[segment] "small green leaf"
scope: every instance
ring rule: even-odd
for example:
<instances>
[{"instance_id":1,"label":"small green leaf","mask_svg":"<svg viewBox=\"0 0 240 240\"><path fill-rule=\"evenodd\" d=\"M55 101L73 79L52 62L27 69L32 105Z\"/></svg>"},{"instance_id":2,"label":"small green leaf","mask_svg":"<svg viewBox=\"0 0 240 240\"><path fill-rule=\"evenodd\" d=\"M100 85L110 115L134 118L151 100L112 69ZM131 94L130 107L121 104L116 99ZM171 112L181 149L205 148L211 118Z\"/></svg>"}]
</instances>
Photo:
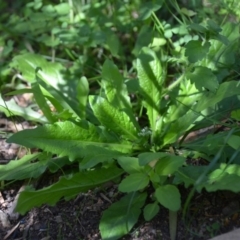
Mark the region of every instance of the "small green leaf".
<instances>
[{"instance_id":1,"label":"small green leaf","mask_svg":"<svg viewBox=\"0 0 240 240\"><path fill-rule=\"evenodd\" d=\"M181 198L178 188L173 185L165 185L157 188L155 192L155 195L159 203L161 204L168 209L172 211L177 211L180 209L181 205Z\"/></svg>"},{"instance_id":2,"label":"small green leaf","mask_svg":"<svg viewBox=\"0 0 240 240\"><path fill-rule=\"evenodd\" d=\"M240 121L240 109L236 110L231 112L231 118L236 119L234 120Z\"/></svg>"},{"instance_id":3,"label":"small green leaf","mask_svg":"<svg viewBox=\"0 0 240 240\"><path fill-rule=\"evenodd\" d=\"M114 56L118 56L119 51L120 47L120 43L118 38L117 35L112 32L111 33L107 33L106 39L106 43L108 46L110 50L112 55Z\"/></svg>"},{"instance_id":4,"label":"small green leaf","mask_svg":"<svg viewBox=\"0 0 240 240\"><path fill-rule=\"evenodd\" d=\"M159 212L160 208L157 202L155 202L151 204L147 204L144 209L143 211L144 217L145 220L148 221L149 221L156 216L157 213Z\"/></svg>"},{"instance_id":5,"label":"small green leaf","mask_svg":"<svg viewBox=\"0 0 240 240\"><path fill-rule=\"evenodd\" d=\"M240 136L234 135L230 135L232 136L228 136L226 137L228 145L232 147L232 148L236 150L240 148Z\"/></svg>"},{"instance_id":6,"label":"small green leaf","mask_svg":"<svg viewBox=\"0 0 240 240\"><path fill-rule=\"evenodd\" d=\"M105 210L101 219L99 227L101 234L103 240L116 240L127 234L133 227L137 223L139 215L140 215L142 206L144 205L147 195L146 193L138 193L134 192L127 195L122 198L118 202L114 203L106 210Z\"/></svg>"},{"instance_id":7,"label":"small green leaf","mask_svg":"<svg viewBox=\"0 0 240 240\"><path fill-rule=\"evenodd\" d=\"M119 191L124 192L132 192L143 189L149 184L149 177L144 173L135 173L131 174L124 179L122 181L119 185Z\"/></svg>"},{"instance_id":8,"label":"small green leaf","mask_svg":"<svg viewBox=\"0 0 240 240\"><path fill-rule=\"evenodd\" d=\"M138 158L130 157L118 157L117 159L118 163L124 170L125 171L130 174L133 173L138 173L143 171L144 169L144 167L139 165L139 163Z\"/></svg>"},{"instance_id":9,"label":"small green leaf","mask_svg":"<svg viewBox=\"0 0 240 240\"><path fill-rule=\"evenodd\" d=\"M190 40L186 45L186 49L185 54L187 58L188 56L189 62L194 63L204 58L207 54L211 45L209 42L206 42L202 47L202 42L198 40Z\"/></svg>"},{"instance_id":10,"label":"small green leaf","mask_svg":"<svg viewBox=\"0 0 240 240\"><path fill-rule=\"evenodd\" d=\"M168 157L164 157L159 160L156 165L155 168L156 173L163 176L168 176L169 174L173 174L178 168L182 166L185 161L186 161L184 157L179 156L169 155Z\"/></svg>"},{"instance_id":11,"label":"small green leaf","mask_svg":"<svg viewBox=\"0 0 240 240\"><path fill-rule=\"evenodd\" d=\"M151 2L153 1L146 1L148 2L144 2L139 11L140 15L139 17L141 20L145 20L151 16L152 12L154 12L160 9L162 5L161 3Z\"/></svg>"},{"instance_id":12,"label":"small green leaf","mask_svg":"<svg viewBox=\"0 0 240 240\"><path fill-rule=\"evenodd\" d=\"M183 8L181 8L181 13L185 14L186 16L191 17L197 14L197 13L189 9Z\"/></svg>"},{"instance_id":13,"label":"small green leaf","mask_svg":"<svg viewBox=\"0 0 240 240\"><path fill-rule=\"evenodd\" d=\"M219 85L218 81L216 77L210 69L206 67L199 66L195 68L193 73L189 73L187 76L190 80L191 82L195 84L196 88L200 91L202 91L204 87L210 91L214 92L218 89Z\"/></svg>"}]
</instances>

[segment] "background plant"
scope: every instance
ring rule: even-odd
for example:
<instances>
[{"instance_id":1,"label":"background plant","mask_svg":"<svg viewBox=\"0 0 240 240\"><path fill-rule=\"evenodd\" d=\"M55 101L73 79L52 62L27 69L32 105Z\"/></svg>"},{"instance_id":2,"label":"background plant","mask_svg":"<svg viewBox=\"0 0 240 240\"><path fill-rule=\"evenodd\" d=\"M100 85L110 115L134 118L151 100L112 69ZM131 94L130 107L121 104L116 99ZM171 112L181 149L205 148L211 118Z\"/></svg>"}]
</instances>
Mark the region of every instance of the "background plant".
<instances>
[{"instance_id":1,"label":"background plant","mask_svg":"<svg viewBox=\"0 0 240 240\"><path fill-rule=\"evenodd\" d=\"M3 56L11 62L2 64L4 84L4 89L8 86L10 73L15 72L11 85L16 86L16 91L9 94L33 93L34 103L21 112L13 99L5 104L2 98L2 110L8 116L19 115L44 125L34 129L18 132L9 138L7 142L14 142L29 148L39 148L42 152L27 155L19 160L0 167L0 178L4 181L37 178L47 171L49 175L61 170L64 174L58 182L38 190L30 186L20 194L17 210L23 214L33 207L46 203L53 205L61 198L70 199L78 194L113 180L119 184L119 191L125 194L118 202L114 203L104 213L100 223L100 230L103 239L116 239L128 233L137 221L142 211L146 221L153 219L162 206L169 209L171 238L174 239L176 234L176 214L182 204L178 185L193 186L192 190L200 190L214 191L223 189L238 192L239 169L238 150L239 131L236 122L239 118L238 99L239 92L238 77L238 42L239 36L238 25L227 21L219 23L202 17L212 13L179 6L175 1L164 1L160 4L153 1L145 3L134 1L123 6L117 1L113 3L106 2L89 4L64 3L52 4L35 1L26 4L23 13L23 17L12 15L6 28L12 30L3 38L6 43L2 52ZM188 143L183 139L189 132L213 126L220 123L232 130L209 135L205 138ZM20 44L12 60L13 49L7 39L14 34L24 36L25 48ZM193 158L201 156L209 162L204 166L193 166L185 161L188 156ZM124 45L129 33L137 36L137 41L132 38ZM38 107L44 116L37 113ZM63 172L68 165L68 173ZM196 6L196 2L192 1L192 6Z\"/></svg>"}]
</instances>

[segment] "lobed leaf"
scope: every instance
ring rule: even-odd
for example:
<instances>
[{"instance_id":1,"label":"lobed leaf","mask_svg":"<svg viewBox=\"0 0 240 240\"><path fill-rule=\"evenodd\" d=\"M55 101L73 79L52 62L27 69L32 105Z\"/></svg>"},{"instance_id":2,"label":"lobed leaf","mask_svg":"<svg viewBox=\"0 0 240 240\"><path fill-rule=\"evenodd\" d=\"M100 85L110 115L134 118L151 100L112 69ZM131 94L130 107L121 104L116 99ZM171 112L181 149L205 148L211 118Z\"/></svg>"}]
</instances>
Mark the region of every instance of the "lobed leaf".
<instances>
[{"instance_id":1,"label":"lobed leaf","mask_svg":"<svg viewBox=\"0 0 240 240\"><path fill-rule=\"evenodd\" d=\"M114 157L128 153L132 152L132 145L127 143L120 142L117 138L115 138L110 134L104 134L104 131L88 122L82 120L79 124L75 124L72 122L66 121L64 122L60 122L50 125L41 126L34 129L30 129L21 131L15 134L8 139L7 142L14 142L30 148L34 148L33 147L42 149L47 152L58 154L60 156L68 156L72 160L79 158L85 158L89 160L93 159L105 161Z\"/></svg>"},{"instance_id":2,"label":"lobed leaf","mask_svg":"<svg viewBox=\"0 0 240 240\"><path fill-rule=\"evenodd\" d=\"M89 171L77 173L70 177L63 177L56 183L48 187L41 189L42 190L27 189L20 193L18 201L16 208L16 211L24 215L28 210L46 203L47 204L54 205L63 197L67 198L71 198L75 196L81 192L85 192L97 186L101 185L106 182L108 182L118 177L123 174L122 170L114 166L107 169L96 169L93 171Z\"/></svg>"}]
</instances>

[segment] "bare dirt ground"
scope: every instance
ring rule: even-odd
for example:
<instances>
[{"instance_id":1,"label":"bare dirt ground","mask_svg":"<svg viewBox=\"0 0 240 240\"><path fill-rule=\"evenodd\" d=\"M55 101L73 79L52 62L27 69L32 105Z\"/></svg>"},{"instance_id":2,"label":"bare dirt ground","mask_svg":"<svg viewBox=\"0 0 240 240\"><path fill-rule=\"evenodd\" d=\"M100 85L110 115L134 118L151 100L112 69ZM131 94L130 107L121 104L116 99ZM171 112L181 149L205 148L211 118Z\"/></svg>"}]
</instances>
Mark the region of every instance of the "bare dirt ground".
<instances>
[{"instance_id":1,"label":"bare dirt ground","mask_svg":"<svg viewBox=\"0 0 240 240\"><path fill-rule=\"evenodd\" d=\"M67 202L62 200L55 206L44 205L33 209L23 216L13 212L16 203L17 195L21 188L25 183L20 181L7 185L1 182L0 195L0 239L10 239L15 240L19 239L38 240L61 240L70 240L87 239L96 240L101 239L98 226L103 211L109 207L111 203L117 201L121 196L117 191L117 186L113 185L105 189L97 189L85 193L81 193L73 199ZM184 220L182 217L182 211L179 211L178 218L177 240L192 240L208 239L216 235L227 232L236 228L240 227L239 203L240 195L225 191L211 193L204 192L195 194L189 205L187 214ZM158 215L151 222L145 222L142 216L130 234L122 238L126 240L135 239L143 240L148 239L161 239L166 240L170 239L169 235L168 218L168 211L162 207ZM23 156L26 152L14 144L7 144L5 141L6 136L2 134L0 140L0 166L7 163L12 159ZM1 117L0 126L1 131L9 133L16 131L16 124L3 116ZM38 189L58 180L58 174L51 175L45 174L38 183ZM181 187L182 201L184 203L190 191ZM18 125L25 128L31 127L29 123L23 121L18 123Z\"/></svg>"}]
</instances>

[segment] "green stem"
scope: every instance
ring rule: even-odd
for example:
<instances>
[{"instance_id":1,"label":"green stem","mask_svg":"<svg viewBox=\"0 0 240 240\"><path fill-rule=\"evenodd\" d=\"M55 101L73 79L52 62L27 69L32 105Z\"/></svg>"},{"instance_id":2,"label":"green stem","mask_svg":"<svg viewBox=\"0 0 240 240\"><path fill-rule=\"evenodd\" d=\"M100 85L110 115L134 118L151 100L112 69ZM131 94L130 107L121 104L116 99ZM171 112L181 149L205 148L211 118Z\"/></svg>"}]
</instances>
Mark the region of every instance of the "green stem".
<instances>
[{"instance_id":1,"label":"green stem","mask_svg":"<svg viewBox=\"0 0 240 240\"><path fill-rule=\"evenodd\" d=\"M171 240L175 240L176 239L177 231L177 211L173 211L169 210L169 226L170 238Z\"/></svg>"}]
</instances>

